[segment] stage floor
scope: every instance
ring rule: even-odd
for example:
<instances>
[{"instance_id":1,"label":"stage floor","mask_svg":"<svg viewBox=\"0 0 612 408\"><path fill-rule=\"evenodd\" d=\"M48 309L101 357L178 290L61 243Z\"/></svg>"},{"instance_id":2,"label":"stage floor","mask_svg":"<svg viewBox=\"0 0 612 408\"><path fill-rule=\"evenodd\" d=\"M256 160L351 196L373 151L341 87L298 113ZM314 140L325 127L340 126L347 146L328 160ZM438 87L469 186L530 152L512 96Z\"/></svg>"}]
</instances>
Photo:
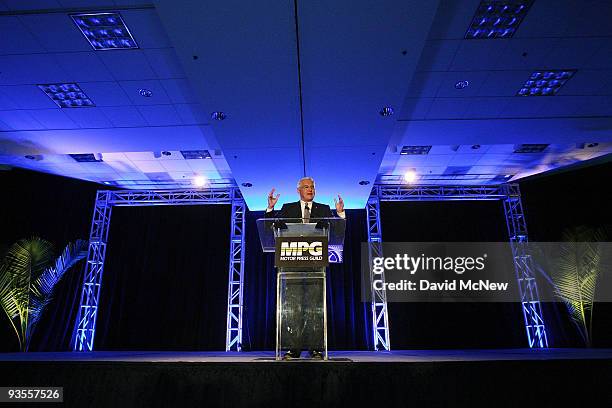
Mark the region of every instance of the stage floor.
<instances>
[{"instance_id":1,"label":"stage floor","mask_svg":"<svg viewBox=\"0 0 612 408\"><path fill-rule=\"evenodd\" d=\"M468 361L508 361L559 360L612 360L612 349L579 349L563 348L561 349L497 349L475 350L405 350L372 352L374 351L330 351L328 363L348 362L361 363L459 362ZM280 363L275 361L273 352L207 352L133 351L96 351L94 352L46 352L6 353L0 354L0 362L15 361L41 362L45 361L52 362L91 362L98 361L121 362L166 362L237 363ZM321 363L321 361L304 358L289 362L312 362Z\"/></svg>"}]
</instances>

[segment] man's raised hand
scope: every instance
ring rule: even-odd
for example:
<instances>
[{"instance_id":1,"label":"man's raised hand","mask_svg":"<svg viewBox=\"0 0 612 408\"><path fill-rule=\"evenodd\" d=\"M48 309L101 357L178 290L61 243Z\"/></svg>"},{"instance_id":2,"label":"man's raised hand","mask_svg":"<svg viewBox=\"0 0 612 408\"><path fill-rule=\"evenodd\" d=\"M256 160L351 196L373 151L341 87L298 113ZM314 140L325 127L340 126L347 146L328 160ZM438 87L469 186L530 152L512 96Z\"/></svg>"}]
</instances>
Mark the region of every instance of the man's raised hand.
<instances>
[{"instance_id":1,"label":"man's raised hand","mask_svg":"<svg viewBox=\"0 0 612 408\"><path fill-rule=\"evenodd\" d=\"M344 204L343 200L340 195L339 193L337 198L334 197L334 201L337 213L343 213L344 211Z\"/></svg>"},{"instance_id":2,"label":"man's raised hand","mask_svg":"<svg viewBox=\"0 0 612 408\"><path fill-rule=\"evenodd\" d=\"M280 194L280 193L275 196L274 197L275 188L273 188L268 195L268 209L273 209L279 198Z\"/></svg>"}]
</instances>

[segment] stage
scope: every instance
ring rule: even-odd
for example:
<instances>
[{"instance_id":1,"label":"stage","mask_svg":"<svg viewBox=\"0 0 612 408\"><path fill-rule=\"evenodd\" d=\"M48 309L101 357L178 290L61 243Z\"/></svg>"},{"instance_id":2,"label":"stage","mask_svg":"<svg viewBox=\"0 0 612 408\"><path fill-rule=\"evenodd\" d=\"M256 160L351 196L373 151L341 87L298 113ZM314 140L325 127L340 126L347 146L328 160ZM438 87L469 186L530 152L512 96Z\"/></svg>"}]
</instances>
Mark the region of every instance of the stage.
<instances>
[{"instance_id":1,"label":"stage","mask_svg":"<svg viewBox=\"0 0 612 408\"><path fill-rule=\"evenodd\" d=\"M329 361L295 360L287 362L273 360L273 352L226 353L222 352L157 352L153 351L66 353L8 353L0 355L1 374L5 386L63 386L65 406L161 406L222 406L235 407L280 405L289 407L304 406L338 406L371 404L375 406L528 406L566 406L573 400L589 400L612 401L612 349L551 349L545 350L508 349L504 350L416 350L381 352L349 351L331 351Z\"/></svg>"}]
</instances>

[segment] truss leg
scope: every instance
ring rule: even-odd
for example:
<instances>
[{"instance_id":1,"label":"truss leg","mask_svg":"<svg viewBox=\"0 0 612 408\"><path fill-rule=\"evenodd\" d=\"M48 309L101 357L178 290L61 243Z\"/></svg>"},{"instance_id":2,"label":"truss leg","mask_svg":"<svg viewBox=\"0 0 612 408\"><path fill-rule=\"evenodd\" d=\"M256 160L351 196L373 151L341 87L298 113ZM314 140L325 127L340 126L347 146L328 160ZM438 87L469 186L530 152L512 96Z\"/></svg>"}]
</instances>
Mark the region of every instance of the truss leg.
<instances>
[{"instance_id":1,"label":"truss leg","mask_svg":"<svg viewBox=\"0 0 612 408\"><path fill-rule=\"evenodd\" d=\"M244 262L245 258L245 216L246 204L238 188L234 188L232 192L232 205L231 226L230 249L228 290L227 319L226 351L241 351L242 341L242 323L243 301Z\"/></svg>"},{"instance_id":2,"label":"truss leg","mask_svg":"<svg viewBox=\"0 0 612 408\"><path fill-rule=\"evenodd\" d=\"M535 279L533 260L527 250L528 235L526 222L523 210L519 186L515 184L506 185L506 197L503 202L505 215L508 229L521 300L528 343L530 348L548 348L547 334L538 293L537 283Z\"/></svg>"},{"instance_id":3,"label":"truss leg","mask_svg":"<svg viewBox=\"0 0 612 408\"><path fill-rule=\"evenodd\" d=\"M373 330L374 349L377 351L382 350L390 350L389 329L388 319L386 289L376 290L372 286L371 293L372 305L371 303ZM373 257L382 257L382 236L380 218L380 201L378 187L375 186L369 199L366 206L368 233L368 249L369 263L371 266ZM376 279L385 281L384 273L376 277ZM375 278L370 270L370 282L373 282Z\"/></svg>"},{"instance_id":4,"label":"truss leg","mask_svg":"<svg viewBox=\"0 0 612 408\"><path fill-rule=\"evenodd\" d=\"M88 256L84 276L81 295L80 305L73 335L74 340L73 351L93 351L96 322L104 264L112 206L108 204L110 191L97 191L96 199L89 240Z\"/></svg>"}]
</instances>

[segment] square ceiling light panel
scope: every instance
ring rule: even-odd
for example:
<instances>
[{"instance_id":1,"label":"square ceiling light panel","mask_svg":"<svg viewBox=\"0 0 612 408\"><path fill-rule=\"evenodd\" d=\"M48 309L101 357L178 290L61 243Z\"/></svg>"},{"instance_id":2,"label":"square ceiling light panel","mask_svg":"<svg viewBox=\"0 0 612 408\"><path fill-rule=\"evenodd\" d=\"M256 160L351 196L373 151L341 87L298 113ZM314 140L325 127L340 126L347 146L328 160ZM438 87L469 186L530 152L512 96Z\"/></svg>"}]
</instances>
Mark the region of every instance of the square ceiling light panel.
<instances>
[{"instance_id":1,"label":"square ceiling light panel","mask_svg":"<svg viewBox=\"0 0 612 408\"><path fill-rule=\"evenodd\" d=\"M465 35L465 39L484 39L509 38L513 36L526 15L534 0L526 0L522 1L510 0L501 1L497 0L484 0L480 2L475 14Z\"/></svg>"},{"instance_id":2,"label":"square ceiling light panel","mask_svg":"<svg viewBox=\"0 0 612 408\"><path fill-rule=\"evenodd\" d=\"M564 84L573 76L576 71L574 70L547 70L545 71L536 71L532 73L530 77L517 92L517 96L554 96Z\"/></svg>"},{"instance_id":3,"label":"square ceiling light panel","mask_svg":"<svg viewBox=\"0 0 612 408\"><path fill-rule=\"evenodd\" d=\"M427 146L403 146L400 152L401 155L424 155L428 154L432 147L431 145Z\"/></svg>"},{"instance_id":4,"label":"square ceiling light panel","mask_svg":"<svg viewBox=\"0 0 612 408\"><path fill-rule=\"evenodd\" d=\"M116 13L104 13L74 14L70 16L93 48L97 50L130 49L139 48L138 45L127 27L120 14Z\"/></svg>"},{"instance_id":5,"label":"square ceiling light panel","mask_svg":"<svg viewBox=\"0 0 612 408\"><path fill-rule=\"evenodd\" d=\"M60 107L63 108L92 107L96 105L93 102L76 83L59 83L55 84L41 84L37 86L52 100Z\"/></svg>"},{"instance_id":6,"label":"square ceiling light panel","mask_svg":"<svg viewBox=\"0 0 612 408\"><path fill-rule=\"evenodd\" d=\"M184 151L181 151L181 153L186 160L199 159L211 159L211 156L208 150L188 150Z\"/></svg>"}]
</instances>

